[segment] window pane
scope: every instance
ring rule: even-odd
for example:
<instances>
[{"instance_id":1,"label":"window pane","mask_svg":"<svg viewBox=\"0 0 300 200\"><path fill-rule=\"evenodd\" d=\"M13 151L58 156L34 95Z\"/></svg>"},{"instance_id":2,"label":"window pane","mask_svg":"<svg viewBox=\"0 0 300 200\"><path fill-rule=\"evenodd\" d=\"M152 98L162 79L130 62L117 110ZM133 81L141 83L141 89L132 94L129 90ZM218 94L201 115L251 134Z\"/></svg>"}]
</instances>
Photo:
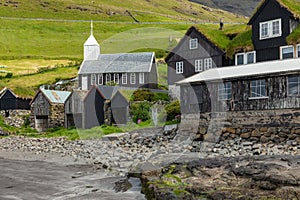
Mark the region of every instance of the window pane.
<instances>
[{"instance_id":1,"label":"window pane","mask_svg":"<svg viewBox=\"0 0 300 200\"><path fill-rule=\"evenodd\" d=\"M264 97L268 96L266 94L266 84L265 80L253 80L255 81L251 81L251 85L250 87L251 91L251 95L249 96L254 97Z\"/></svg>"},{"instance_id":2,"label":"window pane","mask_svg":"<svg viewBox=\"0 0 300 200\"><path fill-rule=\"evenodd\" d=\"M288 77L288 95L300 95L300 76L290 76L292 77Z\"/></svg>"},{"instance_id":3,"label":"window pane","mask_svg":"<svg viewBox=\"0 0 300 200\"><path fill-rule=\"evenodd\" d=\"M282 49L282 59L293 58L293 54L294 50L293 47L285 47L283 48Z\"/></svg>"},{"instance_id":4,"label":"window pane","mask_svg":"<svg viewBox=\"0 0 300 200\"><path fill-rule=\"evenodd\" d=\"M198 39L196 38L192 39L190 39L190 49L196 49L198 46Z\"/></svg>"},{"instance_id":5,"label":"window pane","mask_svg":"<svg viewBox=\"0 0 300 200\"><path fill-rule=\"evenodd\" d=\"M273 35L277 35L280 34L280 25L279 21L273 21L272 24Z\"/></svg>"},{"instance_id":6,"label":"window pane","mask_svg":"<svg viewBox=\"0 0 300 200\"><path fill-rule=\"evenodd\" d=\"M247 56L247 64L254 63L254 53L252 52L253 53L248 53Z\"/></svg>"},{"instance_id":7,"label":"window pane","mask_svg":"<svg viewBox=\"0 0 300 200\"><path fill-rule=\"evenodd\" d=\"M227 100L231 99L232 93L232 86L231 82L228 82L224 83L220 83L218 86L218 99L221 100Z\"/></svg>"},{"instance_id":8,"label":"window pane","mask_svg":"<svg viewBox=\"0 0 300 200\"><path fill-rule=\"evenodd\" d=\"M297 46L297 56L300 57L300 46Z\"/></svg>"},{"instance_id":9,"label":"window pane","mask_svg":"<svg viewBox=\"0 0 300 200\"><path fill-rule=\"evenodd\" d=\"M262 38L267 37L269 36L268 23L265 23L261 25L261 36Z\"/></svg>"},{"instance_id":10,"label":"window pane","mask_svg":"<svg viewBox=\"0 0 300 200\"><path fill-rule=\"evenodd\" d=\"M240 54L242 55L237 55L237 65L243 65L244 63L244 54Z\"/></svg>"}]
</instances>

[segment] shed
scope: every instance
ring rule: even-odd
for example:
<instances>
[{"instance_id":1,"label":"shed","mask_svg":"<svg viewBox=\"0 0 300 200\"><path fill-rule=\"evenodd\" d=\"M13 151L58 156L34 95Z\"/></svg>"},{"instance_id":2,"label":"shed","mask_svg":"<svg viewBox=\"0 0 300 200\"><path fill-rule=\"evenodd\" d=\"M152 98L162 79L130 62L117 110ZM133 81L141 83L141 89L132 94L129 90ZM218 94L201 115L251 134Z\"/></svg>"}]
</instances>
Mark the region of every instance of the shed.
<instances>
[{"instance_id":1,"label":"shed","mask_svg":"<svg viewBox=\"0 0 300 200\"><path fill-rule=\"evenodd\" d=\"M47 130L48 128L52 128L59 127L64 125L64 104L66 100L71 93L71 92L67 91L49 90L44 89L40 89L36 94L30 104L31 106L31 121L33 125L37 130L41 132Z\"/></svg>"}]
</instances>

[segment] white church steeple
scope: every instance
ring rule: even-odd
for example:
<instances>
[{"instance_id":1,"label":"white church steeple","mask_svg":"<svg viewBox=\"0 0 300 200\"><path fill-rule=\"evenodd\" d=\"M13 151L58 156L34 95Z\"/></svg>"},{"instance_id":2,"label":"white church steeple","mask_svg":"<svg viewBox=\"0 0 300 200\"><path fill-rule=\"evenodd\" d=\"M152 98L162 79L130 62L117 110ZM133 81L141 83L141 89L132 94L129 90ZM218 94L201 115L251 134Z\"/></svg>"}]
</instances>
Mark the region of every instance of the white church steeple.
<instances>
[{"instance_id":1,"label":"white church steeple","mask_svg":"<svg viewBox=\"0 0 300 200\"><path fill-rule=\"evenodd\" d=\"M97 59L100 54L100 46L99 44L93 35L93 23L91 20L91 33L89 37L84 44L84 60L97 60Z\"/></svg>"}]
</instances>

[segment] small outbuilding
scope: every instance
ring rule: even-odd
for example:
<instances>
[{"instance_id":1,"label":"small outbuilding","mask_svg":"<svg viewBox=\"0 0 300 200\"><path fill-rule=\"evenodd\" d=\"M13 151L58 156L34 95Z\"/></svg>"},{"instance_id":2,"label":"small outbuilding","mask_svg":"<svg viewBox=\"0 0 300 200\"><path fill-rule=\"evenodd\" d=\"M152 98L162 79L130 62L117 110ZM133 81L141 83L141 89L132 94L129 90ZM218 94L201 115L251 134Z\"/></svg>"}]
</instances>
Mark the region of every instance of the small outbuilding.
<instances>
[{"instance_id":1,"label":"small outbuilding","mask_svg":"<svg viewBox=\"0 0 300 200\"><path fill-rule=\"evenodd\" d=\"M44 89L40 89L37 93L33 99L30 104L31 106L31 124L32 122L34 128L41 132L51 128L59 127L64 125L64 104L66 100L71 93L71 92L67 91L49 90Z\"/></svg>"},{"instance_id":2,"label":"small outbuilding","mask_svg":"<svg viewBox=\"0 0 300 200\"><path fill-rule=\"evenodd\" d=\"M5 88L0 91L0 110L7 110L5 111L12 110L30 110L30 105L29 105L32 99L28 98L23 98L18 96L10 89L5 87Z\"/></svg>"}]
</instances>

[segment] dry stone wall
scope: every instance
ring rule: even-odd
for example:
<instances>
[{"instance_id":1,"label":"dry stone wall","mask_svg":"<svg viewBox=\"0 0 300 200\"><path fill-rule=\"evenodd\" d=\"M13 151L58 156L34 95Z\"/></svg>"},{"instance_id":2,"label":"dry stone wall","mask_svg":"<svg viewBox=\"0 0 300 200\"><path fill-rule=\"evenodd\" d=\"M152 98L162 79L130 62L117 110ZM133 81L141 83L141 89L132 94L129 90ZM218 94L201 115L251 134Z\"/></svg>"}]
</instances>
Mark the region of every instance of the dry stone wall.
<instances>
[{"instance_id":1,"label":"dry stone wall","mask_svg":"<svg viewBox=\"0 0 300 200\"><path fill-rule=\"evenodd\" d=\"M182 123L181 125L182 129L189 129L196 134L195 138L199 140L217 142L239 138L245 141L264 143L269 143L282 144L291 141L295 141L300 144L300 109L282 109L280 110L271 110L249 111L235 111L216 113L207 113L188 115L182 117Z\"/></svg>"}]
</instances>

